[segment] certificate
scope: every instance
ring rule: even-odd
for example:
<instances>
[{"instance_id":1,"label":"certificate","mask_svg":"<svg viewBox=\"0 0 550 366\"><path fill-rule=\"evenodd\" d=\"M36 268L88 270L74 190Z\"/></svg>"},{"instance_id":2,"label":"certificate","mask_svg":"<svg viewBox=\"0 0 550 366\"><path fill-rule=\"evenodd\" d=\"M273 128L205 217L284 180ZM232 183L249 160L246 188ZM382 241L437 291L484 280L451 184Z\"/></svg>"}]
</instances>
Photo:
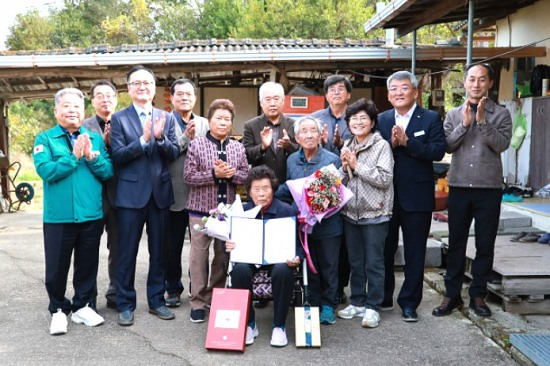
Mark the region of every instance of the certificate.
<instances>
[{"instance_id":1,"label":"certificate","mask_svg":"<svg viewBox=\"0 0 550 366\"><path fill-rule=\"evenodd\" d=\"M233 216L231 219L231 239L235 244L235 249L231 250L230 261L237 263L246 263L262 265L281 263L294 259L296 255L296 217L291 217L272 219L253 219Z\"/></svg>"}]
</instances>

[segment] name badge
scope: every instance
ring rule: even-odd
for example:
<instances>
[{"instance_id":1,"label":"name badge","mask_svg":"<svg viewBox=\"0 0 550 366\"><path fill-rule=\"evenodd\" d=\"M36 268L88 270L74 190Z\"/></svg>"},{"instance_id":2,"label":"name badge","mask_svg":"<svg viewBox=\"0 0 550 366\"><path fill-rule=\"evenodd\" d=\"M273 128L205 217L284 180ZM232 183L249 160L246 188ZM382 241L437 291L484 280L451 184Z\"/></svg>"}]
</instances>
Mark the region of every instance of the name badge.
<instances>
[{"instance_id":1,"label":"name badge","mask_svg":"<svg viewBox=\"0 0 550 366\"><path fill-rule=\"evenodd\" d=\"M425 131L423 130L419 131L418 131L414 133L414 137L418 137L424 135L425 135Z\"/></svg>"}]
</instances>

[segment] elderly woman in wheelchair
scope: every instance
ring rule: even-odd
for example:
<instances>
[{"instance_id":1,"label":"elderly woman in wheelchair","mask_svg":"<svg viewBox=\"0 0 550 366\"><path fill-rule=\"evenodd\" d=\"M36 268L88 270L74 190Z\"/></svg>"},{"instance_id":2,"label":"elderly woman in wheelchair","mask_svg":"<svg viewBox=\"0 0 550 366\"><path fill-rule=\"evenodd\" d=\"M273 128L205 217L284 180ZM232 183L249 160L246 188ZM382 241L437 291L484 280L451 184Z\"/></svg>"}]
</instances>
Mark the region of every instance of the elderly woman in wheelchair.
<instances>
[{"instance_id":1,"label":"elderly woman in wheelchair","mask_svg":"<svg viewBox=\"0 0 550 366\"><path fill-rule=\"evenodd\" d=\"M271 273L273 294L274 314L272 335L270 345L277 347L285 347L288 343L285 327L286 320L292 297L294 286L293 268L298 267L303 257L303 249L297 240L296 252L298 256L283 263L271 265L258 265L243 263L235 263L230 274L231 278L232 288L252 290L254 274L260 270L266 270ZM246 189L253 202L246 203L243 208L247 210L259 205L263 206L258 214L257 219L270 219L296 216L296 210L291 206L273 197L278 185L277 180L272 170L266 166L262 165L251 169L247 181ZM246 345L251 345L259 334L258 328L255 321L255 314L253 306L250 306L249 319L246 336ZM235 242L229 240L225 244L228 253L236 247Z\"/></svg>"}]
</instances>

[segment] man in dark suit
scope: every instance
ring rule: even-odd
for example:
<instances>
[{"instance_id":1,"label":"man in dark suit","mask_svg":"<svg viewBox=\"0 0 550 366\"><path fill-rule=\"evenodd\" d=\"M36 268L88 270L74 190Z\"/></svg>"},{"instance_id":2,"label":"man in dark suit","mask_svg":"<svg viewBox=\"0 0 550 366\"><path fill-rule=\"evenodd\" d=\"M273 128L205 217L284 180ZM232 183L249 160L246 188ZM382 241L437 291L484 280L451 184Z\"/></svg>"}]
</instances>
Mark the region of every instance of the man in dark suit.
<instances>
[{"instance_id":1,"label":"man in dark suit","mask_svg":"<svg viewBox=\"0 0 550 366\"><path fill-rule=\"evenodd\" d=\"M116 309L116 262L118 243L118 222L115 202L116 192L117 173L115 169L115 173L112 178L103 183L102 198L104 227L107 234L107 247L109 251L108 260L108 267L109 283L105 296L107 300L107 307ZM110 137L111 139L111 116L115 111L117 104L117 97L116 88L109 80L100 80L91 87L89 94L93 106L95 111L95 115L83 121L84 127L103 136L104 142L108 152L111 154Z\"/></svg>"},{"instance_id":2,"label":"man in dark suit","mask_svg":"<svg viewBox=\"0 0 550 366\"><path fill-rule=\"evenodd\" d=\"M285 116L282 112L285 97L282 85L274 82L266 82L259 88L259 101L263 112L261 115L250 120L245 123L244 130L243 144L246 150L247 160L253 167L262 165L266 165L273 170L280 184L286 182L286 163L287 157L298 149L298 145L295 140L294 135L294 121L292 118Z\"/></svg>"},{"instance_id":3,"label":"man in dark suit","mask_svg":"<svg viewBox=\"0 0 550 366\"><path fill-rule=\"evenodd\" d=\"M394 259L399 240L399 227L403 232L404 260L404 283L398 296L397 301L402 310L403 321L414 322L418 320L416 309L421 303L426 246L431 224L431 214L435 206L433 171L433 161L441 160L444 155L446 144L442 121L438 113L422 108L415 103L418 96L417 81L414 75L406 71L400 71L391 75L387 80L388 98L394 108L379 114L378 119L380 133L391 144L394 154L394 206L385 248L385 298L381 306L382 310L391 310L393 306L393 293L395 288Z\"/></svg>"},{"instance_id":4,"label":"man in dark suit","mask_svg":"<svg viewBox=\"0 0 550 366\"><path fill-rule=\"evenodd\" d=\"M147 283L147 293L149 312L163 319L174 319L174 314L165 306L164 295L165 289L163 267L163 244L165 225L170 205L174 203L174 197L168 163L176 159L179 153L179 149L175 135L173 116L151 106L155 93L155 79L153 71L142 66L135 66L127 73L128 92L132 100L132 105L112 115L111 147L113 159L118 169L119 175L116 198L119 224L119 250L117 258L117 297L118 321L119 325L132 325L134 321L134 311L136 307L136 292L134 286L136 259L144 224L147 223L148 247L150 256Z\"/></svg>"}]
</instances>

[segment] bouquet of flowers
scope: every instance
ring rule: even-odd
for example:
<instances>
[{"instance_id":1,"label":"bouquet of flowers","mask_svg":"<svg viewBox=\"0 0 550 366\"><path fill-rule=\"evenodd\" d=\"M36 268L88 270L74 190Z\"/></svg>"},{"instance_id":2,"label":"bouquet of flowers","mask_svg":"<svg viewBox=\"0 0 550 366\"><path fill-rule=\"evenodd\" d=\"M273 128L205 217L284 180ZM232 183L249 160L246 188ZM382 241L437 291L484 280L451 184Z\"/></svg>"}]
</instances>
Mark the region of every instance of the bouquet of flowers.
<instances>
[{"instance_id":1,"label":"bouquet of flowers","mask_svg":"<svg viewBox=\"0 0 550 366\"><path fill-rule=\"evenodd\" d=\"M245 212L243 209L242 203L239 195L236 195L235 201L231 204L220 203L217 207L209 211L209 216L201 218L205 226L201 228L197 223L193 228L194 230L204 232L208 236L225 241L230 238L230 222L229 220L231 216L248 217L255 218L262 206L258 206Z\"/></svg>"},{"instance_id":2,"label":"bouquet of flowers","mask_svg":"<svg viewBox=\"0 0 550 366\"><path fill-rule=\"evenodd\" d=\"M286 182L297 206L299 211L300 232L303 232L305 238L301 238L309 268L313 273L317 273L313 265L309 252L307 241L307 234L311 233L312 229L314 225L321 222L323 218L332 216L338 212L351 198L353 194L349 189L342 184L339 172L333 164L331 164L318 170L309 177L294 180L290 180Z\"/></svg>"},{"instance_id":3,"label":"bouquet of flowers","mask_svg":"<svg viewBox=\"0 0 550 366\"><path fill-rule=\"evenodd\" d=\"M313 214L327 214L329 210L337 209L342 201L341 192L341 181L340 177L334 174L327 166L316 171L313 176L308 178L305 183L304 188L306 195L306 204Z\"/></svg>"}]
</instances>

